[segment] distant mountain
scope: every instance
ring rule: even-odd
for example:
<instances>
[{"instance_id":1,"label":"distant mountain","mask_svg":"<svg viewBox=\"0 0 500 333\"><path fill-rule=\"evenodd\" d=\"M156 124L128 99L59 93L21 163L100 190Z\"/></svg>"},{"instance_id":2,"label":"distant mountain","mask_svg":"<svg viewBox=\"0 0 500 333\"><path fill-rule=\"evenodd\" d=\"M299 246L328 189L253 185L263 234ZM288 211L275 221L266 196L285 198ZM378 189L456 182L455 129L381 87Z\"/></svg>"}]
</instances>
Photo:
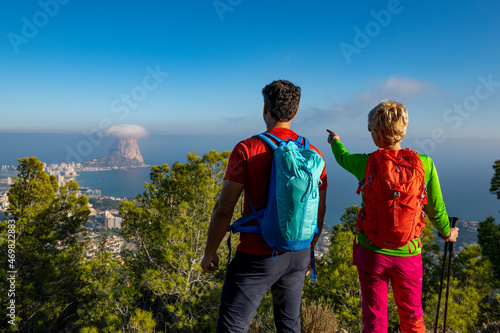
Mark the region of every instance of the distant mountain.
<instances>
[{"instance_id":1,"label":"distant mountain","mask_svg":"<svg viewBox=\"0 0 500 333\"><path fill-rule=\"evenodd\" d=\"M118 138L111 148L108 154L102 157L89 161L82 162L83 165L87 167L129 167L133 168L140 167L145 167L144 161L139 149L136 138L130 138Z\"/></svg>"}]
</instances>

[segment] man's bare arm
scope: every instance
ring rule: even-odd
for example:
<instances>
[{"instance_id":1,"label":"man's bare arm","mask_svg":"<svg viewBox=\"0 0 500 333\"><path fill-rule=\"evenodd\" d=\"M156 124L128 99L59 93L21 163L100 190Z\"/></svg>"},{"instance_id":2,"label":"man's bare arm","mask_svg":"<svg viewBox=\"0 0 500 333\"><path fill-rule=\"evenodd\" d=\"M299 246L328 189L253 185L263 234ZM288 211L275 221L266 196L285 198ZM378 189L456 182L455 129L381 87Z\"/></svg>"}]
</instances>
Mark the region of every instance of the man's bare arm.
<instances>
[{"instance_id":1,"label":"man's bare arm","mask_svg":"<svg viewBox=\"0 0 500 333\"><path fill-rule=\"evenodd\" d=\"M205 250L205 254L201 264L202 269L207 273L215 273L219 267L219 260L217 254L217 250L228 230L234 210L234 208L244 188L243 184L229 180L224 180L220 197L217 201L212 214L207 236L207 242Z\"/></svg>"}]
</instances>

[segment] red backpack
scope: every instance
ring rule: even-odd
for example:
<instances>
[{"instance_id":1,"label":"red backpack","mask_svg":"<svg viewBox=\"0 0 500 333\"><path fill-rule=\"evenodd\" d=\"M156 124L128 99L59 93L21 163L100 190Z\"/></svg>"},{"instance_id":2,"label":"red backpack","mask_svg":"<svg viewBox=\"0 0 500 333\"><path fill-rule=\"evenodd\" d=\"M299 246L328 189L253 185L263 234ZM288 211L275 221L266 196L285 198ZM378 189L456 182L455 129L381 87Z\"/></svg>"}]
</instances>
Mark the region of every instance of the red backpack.
<instances>
[{"instance_id":1,"label":"red backpack","mask_svg":"<svg viewBox=\"0 0 500 333\"><path fill-rule=\"evenodd\" d=\"M427 196L423 163L416 152L408 149L400 150L387 150L381 148L369 155L365 178L360 183L357 193L363 192L364 204L359 214L357 222L357 229L368 236L368 245L374 244L384 249L396 249L410 243L410 240L420 237L423 227L425 229L423 205L427 203ZM416 250L410 249L410 254Z\"/></svg>"}]
</instances>

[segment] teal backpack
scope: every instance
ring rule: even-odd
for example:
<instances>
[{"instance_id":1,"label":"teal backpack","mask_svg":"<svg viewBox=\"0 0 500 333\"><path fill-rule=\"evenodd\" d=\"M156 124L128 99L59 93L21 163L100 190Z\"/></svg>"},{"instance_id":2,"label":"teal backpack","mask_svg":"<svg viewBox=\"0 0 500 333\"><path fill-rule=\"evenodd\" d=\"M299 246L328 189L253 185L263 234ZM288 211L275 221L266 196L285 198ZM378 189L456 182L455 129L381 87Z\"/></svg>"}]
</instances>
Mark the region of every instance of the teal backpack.
<instances>
[{"instance_id":1,"label":"teal backpack","mask_svg":"<svg viewBox=\"0 0 500 333\"><path fill-rule=\"evenodd\" d=\"M247 197L252 213L244 215L229 227L229 231L235 233L242 232L261 233L266 243L275 250L273 257L276 258L279 251L297 251L309 248L314 237L319 231L317 226L320 178L325 164L323 158L314 150L310 148L309 141L300 135L297 140L290 139L282 140L267 132L256 135L274 149L267 207L256 212L253 205ZM259 225L247 226L244 224L257 219ZM314 251L311 246L312 265L314 264ZM312 279L315 281L315 270L312 266ZM227 243L231 251L230 236Z\"/></svg>"}]
</instances>

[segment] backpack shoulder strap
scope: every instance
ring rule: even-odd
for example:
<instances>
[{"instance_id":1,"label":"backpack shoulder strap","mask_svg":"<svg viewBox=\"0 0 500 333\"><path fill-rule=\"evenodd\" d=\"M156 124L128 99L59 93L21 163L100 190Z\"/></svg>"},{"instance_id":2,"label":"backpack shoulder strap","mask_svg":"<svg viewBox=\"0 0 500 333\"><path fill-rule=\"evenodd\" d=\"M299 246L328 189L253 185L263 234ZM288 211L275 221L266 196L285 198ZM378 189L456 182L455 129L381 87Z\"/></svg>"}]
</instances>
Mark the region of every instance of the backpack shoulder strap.
<instances>
[{"instance_id":1,"label":"backpack shoulder strap","mask_svg":"<svg viewBox=\"0 0 500 333\"><path fill-rule=\"evenodd\" d=\"M299 136L295 142L299 148L310 149L310 144L308 139L302 136Z\"/></svg>"},{"instance_id":2,"label":"backpack shoulder strap","mask_svg":"<svg viewBox=\"0 0 500 333\"><path fill-rule=\"evenodd\" d=\"M275 151L280 145L284 141L272 134L267 132L265 132L254 136L261 139L274 149ZM276 143L273 141L274 139L276 142Z\"/></svg>"},{"instance_id":3,"label":"backpack shoulder strap","mask_svg":"<svg viewBox=\"0 0 500 333\"><path fill-rule=\"evenodd\" d=\"M379 155L381 154L380 149L377 150L369 154L368 157L365 173L365 177L359 181L358 186L356 193L357 194L359 195L363 190L365 186L366 185L371 183L373 179L368 179L371 177L370 172L370 168L373 167L379 163Z\"/></svg>"},{"instance_id":4,"label":"backpack shoulder strap","mask_svg":"<svg viewBox=\"0 0 500 333\"><path fill-rule=\"evenodd\" d=\"M271 146L274 150L281 146L285 145L288 141L294 141L296 145L300 148L308 149L310 148L310 144L308 139L302 136L297 136L299 137L295 140L291 139L285 140L283 140L272 134L268 132L264 132L262 133L254 136L261 139Z\"/></svg>"},{"instance_id":5,"label":"backpack shoulder strap","mask_svg":"<svg viewBox=\"0 0 500 333\"><path fill-rule=\"evenodd\" d=\"M423 163L419 156L418 152L406 148L401 151L401 156L405 158L408 164L414 167L421 173L425 176L425 171Z\"/></svg>"},{"instance_id":6,"label":"backpack shoulder strap","mask_svg":"<svg viewBox=\"0 0 500 333\"><path fill-rule=\"evenodd\" d=\"M384 150L385 151L383 148L380 148L370 154L369 155L368 164L378 164L380 159L384 154Z\"/></svg>"}]
</instances>

